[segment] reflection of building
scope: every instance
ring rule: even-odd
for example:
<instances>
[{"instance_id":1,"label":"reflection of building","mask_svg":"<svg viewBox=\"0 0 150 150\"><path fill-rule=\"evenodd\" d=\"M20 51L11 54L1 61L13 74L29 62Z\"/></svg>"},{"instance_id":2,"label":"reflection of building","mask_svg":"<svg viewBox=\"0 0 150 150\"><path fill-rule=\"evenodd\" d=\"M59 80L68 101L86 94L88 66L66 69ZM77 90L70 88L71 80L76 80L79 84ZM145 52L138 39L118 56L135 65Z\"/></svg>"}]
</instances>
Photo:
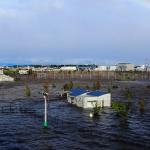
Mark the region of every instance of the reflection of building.
<instances>
[{"instance_id":1,"label":"reflection of building","mask_svg":"<svg viewBox=\"0 0 150 150\"><path fill-rule=\"evenodd\" d=\"M11 77L3 74L3 70L0 70L0 82L10 81L14 81L14 78Z\"/></svg>"},{"instance_id":2,"label":"reflection of building","mask_svg":"<svg viewBox=\"0 0 150 150\"><path fill-rule=\"evenodd\" d=\"M96 106L96 105L102 107L110 107L111 105L111 94L109 93L103 93L99 91L89 91L82 89L78 88L74 88L76 89L73 89L68 93L67 98L68 102L75 105L79 107L86 108L92 108Z\"/></svg>"},{"instance_id":3,"label":"reflection of building","mask_svg":"<svg viewBox=\"0 0 150 150\"><path fill-rule=\"evenodd\" d=\"M117 70L120 71L134 71L134 65L130 63L119 63L117 66Z\"/></svg>"}]
</instances>

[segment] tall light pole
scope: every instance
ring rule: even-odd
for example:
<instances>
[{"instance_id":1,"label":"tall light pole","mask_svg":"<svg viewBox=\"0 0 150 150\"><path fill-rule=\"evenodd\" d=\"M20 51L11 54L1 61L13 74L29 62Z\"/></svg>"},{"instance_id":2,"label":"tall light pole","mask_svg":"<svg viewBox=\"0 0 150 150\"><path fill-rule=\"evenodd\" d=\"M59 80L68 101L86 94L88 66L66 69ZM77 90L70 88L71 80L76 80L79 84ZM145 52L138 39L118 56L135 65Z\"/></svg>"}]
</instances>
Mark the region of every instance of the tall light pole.
<instances>
[{"instance_id":1,"label":"tall light pole","mask_svg":"<svg viewBox=\"0 0 150 150\"><path fill-rule=\"evenodd\" d=\"M48 127L47 114L47 99L48 93L44 92L42 92L42 93L45 103L44 116L44 127L47 128Z\"/></svg>"}]
</instances>

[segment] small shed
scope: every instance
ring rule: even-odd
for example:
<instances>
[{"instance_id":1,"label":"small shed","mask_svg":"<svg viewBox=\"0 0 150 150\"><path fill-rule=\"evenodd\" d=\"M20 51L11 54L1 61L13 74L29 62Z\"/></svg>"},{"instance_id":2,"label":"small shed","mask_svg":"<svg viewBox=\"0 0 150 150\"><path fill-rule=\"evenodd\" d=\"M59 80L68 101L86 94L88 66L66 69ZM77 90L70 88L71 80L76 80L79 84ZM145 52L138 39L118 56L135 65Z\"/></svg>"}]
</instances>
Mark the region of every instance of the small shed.
<instances>
[{"instance_id":1,"label":"small shed","mask_svg":"<svg viewBox=\"0 0 150 150\"><path fill-rule=\"evenodd\" d=\"M97 103L97 106L104 107L110 107L111 105L111 95L110 93L106 93L99 91L90 91L78 88L74 89L72 89L68 94L67 98L68 102L75 105L79 107L86 108L94 108L96 105Z\"/></svg>"}]
</instances>

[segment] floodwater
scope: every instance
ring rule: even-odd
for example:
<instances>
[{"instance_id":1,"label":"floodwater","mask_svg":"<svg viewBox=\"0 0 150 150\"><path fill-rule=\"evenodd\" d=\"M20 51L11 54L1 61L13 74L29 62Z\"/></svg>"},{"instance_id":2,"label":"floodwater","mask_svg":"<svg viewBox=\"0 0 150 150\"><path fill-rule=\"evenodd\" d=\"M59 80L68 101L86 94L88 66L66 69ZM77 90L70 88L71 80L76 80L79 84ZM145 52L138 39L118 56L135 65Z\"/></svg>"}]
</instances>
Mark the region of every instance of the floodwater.
<instances>
[{"instance_id":1,"label":"floodwater","mask_svg":"<svg viewBox=\"0 0 150 150\"><path fill-rule=\"evenodd\" d=\"M51 101L48 102L48 119L49 125L47 129L43 129L43 124L44 100L19 100L11 103L11 108L9 102L3 101L0 104L0 150L124 150L150 150L150 108L148 103L146 112L140 113L139 109L134 109L130 111L127 117L118 117L114 111L110 109L104 109L100 114L99 118L90 118L89 115L90 111L74 107L61 100Z\"/></svg>"}]
</instances>

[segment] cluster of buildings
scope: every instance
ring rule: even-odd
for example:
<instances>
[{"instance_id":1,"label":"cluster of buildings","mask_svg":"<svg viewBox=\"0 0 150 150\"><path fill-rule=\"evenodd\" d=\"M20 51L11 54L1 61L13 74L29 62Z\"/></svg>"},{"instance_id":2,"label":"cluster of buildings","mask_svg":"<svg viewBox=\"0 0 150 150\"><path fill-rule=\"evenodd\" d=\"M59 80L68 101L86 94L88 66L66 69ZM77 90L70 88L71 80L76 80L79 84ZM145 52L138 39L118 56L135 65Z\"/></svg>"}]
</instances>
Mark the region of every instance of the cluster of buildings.
<instances>
[{"instance_id":1,"label":"cluster of buildings","mask_svg":"<svg viewBox=\"0 0 150 150\"><path fill-rule=\"evenodd\" d=\"M150 67L147 65L141 65L137 66L133 64L129 63L119 63L116 65L88 65L82 66L84 65L80 66L81 65L77 66L64 66L60 67L60 70L65 71L69 70L73 71L80 70L87 70L91 71L89 70L98 71L150 71Z\"/></svg>"},{"instance_id":2,"label":"cluster of buildings","mask_svg":"<svg viewBox=\"0 0 150 150\"><path fill-rule=\"evenodd\" d=\"M53 71L150 71L150 69L149 65L137 65L139 66L129 63L119 63L115 65L83 65L53 65L43 66L39 65L25 66L20 66L4 67L0 67L0 71L5 70L9 70L18 72L16 73L22 75L27 75L31 72L30 71L38 72ZM2 80L2 76L1 74L1 78ZM4 78L4 73L3 76ZM2 75L2 72L1 73Z\"/></svg>"},{"instance_id":3,"label":"cluster of buildings","mask_svg":"<svg viewBox=\"0 0 150 150\"><path fill-rule=\"evenodd\" d=\"M3 71L4 70L0 70L0 82L7 81L12 81L10 82L14 81L14 78L11 77L4 74Z\"/></svg>"},{"instance_id":4,"label":"cluster of buildings","mask_svg":"<svg viewBox=\"0 0 150 150\"><path fill-rule=\"evenodd\" d=\"M104 93L100 91L91 91L79 88L75 88L73 89L67 93L67 99L68 103L75 105L75 106L87 109L88 108L94 108L95 106L102 107L110 107L111 105L111 94L109 93Z\"/></svg>"}]
</instances>

